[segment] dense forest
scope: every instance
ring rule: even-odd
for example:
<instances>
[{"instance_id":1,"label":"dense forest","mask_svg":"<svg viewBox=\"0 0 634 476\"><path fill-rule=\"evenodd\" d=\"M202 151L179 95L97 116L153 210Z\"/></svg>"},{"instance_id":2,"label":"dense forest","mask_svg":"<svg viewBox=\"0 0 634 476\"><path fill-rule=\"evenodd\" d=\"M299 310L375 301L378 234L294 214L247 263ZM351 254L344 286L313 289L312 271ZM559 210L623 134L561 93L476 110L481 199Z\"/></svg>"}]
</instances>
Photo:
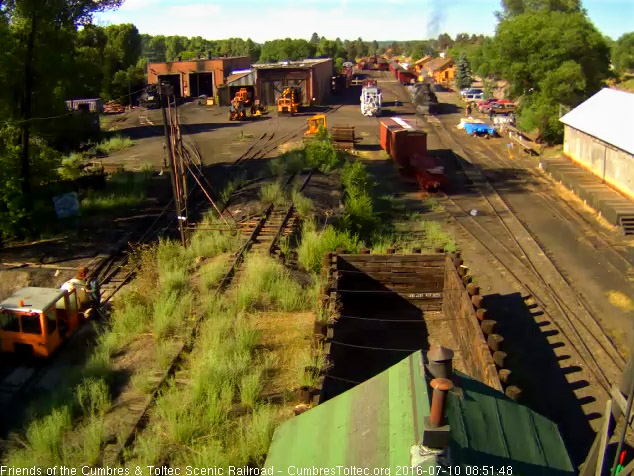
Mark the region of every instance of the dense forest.
<instances>
[{"instance_id":1,"label":"dense forest","mask_svg":"<svg viewBox=\"0 0 634 476\"><path fill-rule=\"evenodd\" d=\"M55 166L74 144L69 134L69 115L63 100L72 98L95 97L127 103L129 93L144 88L146 62L196 58L210 53L215 56L248 55L255 62L263 62L326 56L333 57L337 68L345 61L376 53L417 58L444 52L455 58L462 58L462 71L471 71L489 84L500 78L509 82L509 95L520 102L518 123L525 130L538 130L543 139L553 143L562 137L558 116L561 105L571 108L598 90L607 80L634 70L634 32L625 34L615 41L602 35L590 21L579 0L502 0L501 9L497 14L499 22L494 36L459 34L454 38L444 33L433 39L397 42L327 39L315 32L310 39L278 39L258 44L249 39L236 38L209 40L198 37L142 35L133 24L96 26L91 16L96 12L118 7L123 0L0 0L0 119L0 233L10 234L30 228L33 186L57 179Z\"/></svg>"}]
</instances>

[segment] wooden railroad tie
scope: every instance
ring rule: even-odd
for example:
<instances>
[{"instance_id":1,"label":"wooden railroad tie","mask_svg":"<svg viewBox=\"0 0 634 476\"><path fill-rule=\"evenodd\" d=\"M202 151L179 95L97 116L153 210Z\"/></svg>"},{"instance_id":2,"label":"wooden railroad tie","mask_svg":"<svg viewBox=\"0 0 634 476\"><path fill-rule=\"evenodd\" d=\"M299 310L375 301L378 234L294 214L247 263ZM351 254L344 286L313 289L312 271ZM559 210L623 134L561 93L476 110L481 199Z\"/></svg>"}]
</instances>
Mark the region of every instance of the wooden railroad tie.
<instances>
[{"instance_id":1,"label":"wooden railroad tie","mask_svg":"<svg viewBox=\"0 0 634 476\"><path fill-rule=\"evenodd\" d=\"M488 319L481 321L481 322L480 326L482 331L485 335L485 336L489 336L495 332L495 328L497 324L497 321Z\"/></svg>"},{"instance_id":2,"label":"wooden railroad tie","mask_svg":"<svg viewBox=\"0 0 634 476\"><path fill-rule=\"evenodd\" d=\"M502 351L502 350L504 339L501 335L497 334L490 334L487 339L487 343L489 347L493 352Z\"/></svg>"}]
</instances>

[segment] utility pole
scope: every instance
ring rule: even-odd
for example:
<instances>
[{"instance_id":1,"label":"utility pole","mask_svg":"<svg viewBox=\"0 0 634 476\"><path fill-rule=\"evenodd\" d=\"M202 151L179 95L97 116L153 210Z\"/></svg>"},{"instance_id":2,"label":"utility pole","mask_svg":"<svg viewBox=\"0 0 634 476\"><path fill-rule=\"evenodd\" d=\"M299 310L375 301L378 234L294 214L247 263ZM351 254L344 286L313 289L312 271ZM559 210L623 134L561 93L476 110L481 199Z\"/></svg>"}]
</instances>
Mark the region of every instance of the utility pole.
<instances>
[{"instance_id":1,"label":"utility pole","mask_svg":"<svg viewBox=\"0 0 634 476\"><path fill-rule=\"evenodd\" d=\"M170 124L169 126L166 111L166 107L170 97L173 95L173 87L167 83L159 83L159 92L161 100L161 108L164 127L165 141L169 162L173 195L175 205L176 217L178 221L178 226L181 239L181 243L184 247L186 244L183 220L181 216L182 209L181 198L179 193L178 180L176 174L174 157L170 134Z\"/></svg>"},{"instance_id":2,"label":"utility pole","mask_svg":"<svg viewBox=\"0 0 634 476\"><path fill-rule=\"evenodd\" d=\"M128 76L128 87L129 105L129 106L130 111L132 107L131 92L130 80Z\"/></svg>"}]
</instances>

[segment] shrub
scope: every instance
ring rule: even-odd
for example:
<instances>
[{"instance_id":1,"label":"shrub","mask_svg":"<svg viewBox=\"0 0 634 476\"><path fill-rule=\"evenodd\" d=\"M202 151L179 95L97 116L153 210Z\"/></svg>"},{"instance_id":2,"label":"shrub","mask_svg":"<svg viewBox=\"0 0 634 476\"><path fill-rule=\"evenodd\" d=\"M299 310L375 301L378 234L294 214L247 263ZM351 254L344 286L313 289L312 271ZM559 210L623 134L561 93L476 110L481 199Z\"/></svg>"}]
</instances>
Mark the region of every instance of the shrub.
<instances>
[{"instance_id":1,"label":"shrub","mask_svg":"<svg viewBox=\"0 0 634 476\"><path fill-rule=\"evenodd\" d=\"M345 188L347 195L351 196L368 195L372 193L373 183L371 178L364 165L358 161L351 162L347 162L344 166L341 175L341 182Z\"/></svg>"},{"instance_id":2,"label":"shrub","mask_svg":"<svg viewBox=\"0 0 634 476\"><path fill-rule=\"evenodd\" d=\"M83 154L74 152L66 156L61 158L61 165L58 169L58 173L62 179L73 180L79 178L82 174L80 166L82 162L85 158Z\"/></svg>"},{"instance_id":3,"label":"shrub","mask_svg":"<svg viewBox=\"0 0 634 476\"><path fill-rule=\"evenodd\" d=\"M313 168L316 168L323 172L328 172L333 170L338 167L340 162L338 154L331 141L332 140L320 140L316 138L306 145L305 150L306 161L308 165Z\"/></svg>"},{"instance_id":4,"label":"shrub","mask_svg":"<svg viewBox=\"0 0 634 476\"><path fill-rule=\"evenodd\" d=\"M374 213L372 199L369 195L365 194L347 196L345 203L345 216L344 223L347 229L356 235L366 236L372 232L378 225L378 219Z\"/></svg>"}]
</instances>

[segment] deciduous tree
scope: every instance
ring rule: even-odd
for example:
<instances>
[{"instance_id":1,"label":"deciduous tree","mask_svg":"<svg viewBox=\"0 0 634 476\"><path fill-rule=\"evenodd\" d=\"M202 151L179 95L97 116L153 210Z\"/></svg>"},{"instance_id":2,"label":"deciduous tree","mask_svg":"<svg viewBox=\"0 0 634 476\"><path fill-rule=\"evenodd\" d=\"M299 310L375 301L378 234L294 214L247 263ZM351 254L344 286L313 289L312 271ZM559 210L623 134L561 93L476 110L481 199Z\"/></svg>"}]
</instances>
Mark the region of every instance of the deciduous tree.
<instances>
[{"instance_id":1,"label":"deciduous tree","mask_svg":"<svg viewBox=\"0 0 634 476\"><path fill-rule=\"evenodd\" d=\"M614 44L612 50L612 62L615 69L618 73L621 73L634 71L634 32L630 32L622 35Z\"/></svg>"}]
</instances>

